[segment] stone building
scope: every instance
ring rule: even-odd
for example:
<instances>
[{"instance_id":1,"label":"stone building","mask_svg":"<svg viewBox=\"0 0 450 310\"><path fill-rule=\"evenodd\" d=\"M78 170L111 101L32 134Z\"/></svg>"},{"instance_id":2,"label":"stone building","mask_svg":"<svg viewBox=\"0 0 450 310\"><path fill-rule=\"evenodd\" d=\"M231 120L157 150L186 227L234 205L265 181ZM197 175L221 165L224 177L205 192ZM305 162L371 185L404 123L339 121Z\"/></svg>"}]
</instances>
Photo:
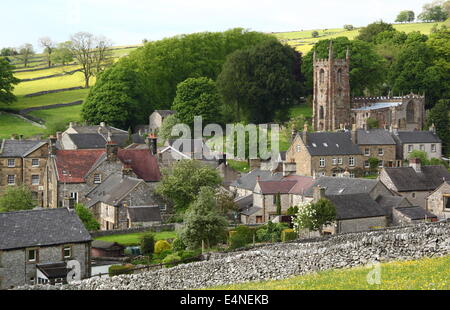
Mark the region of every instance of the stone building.
<instances>
[{"instance_id":1,"label":"stone building","mask_svg":"<svg viewBox=\"0 0 450 310\"><path fill-rule=\"evenodd\" d=\"M450 180L445 181L447 182L443 182L441 186L440 186L426 198L426 209L437 216L440 219L450 219Z\"/></svg>"},{"instance_id":2,"label":"stone building","mask_svg":"<svg viewBox=\"0 0 450 310\"><path fill-rule=\"evenodd\" d=\"M335 59L334 55L332 41L329 48L329 54L328 59L317 59L315 52L313 58L314 79L313 116L313 129L316 131L333 131L344 128L350 128L355 125L359 128L367 129L367 123L368 119L373 119L377 121L380 128L396 128L402 130L422 130L425 123L425 97L415 94L398 97L359 97L349 98L351 93L349 79L350 55L347 49L346 59Z\"/></svg>"},{"instance_id":3,"label":"stone building","mask_svg":"<svg viewBox=\"0 0 450 310\"><path fill-rule=\"evenodd\" d=\"M74 211L63 208L58 209L23 211L16 212L0 213L0 289L7 289L28 284L65 283L67 279L67 275L70 270L67 265L68 261L76 260L80 265L80 275L82 279L90 276L90 246L92 238Z\"/></svg>"},{"instance_id":4,"label":"stone building","mask_svg":"<svg viewBox=\"0 0 450 310\"><path fill-rule=\"evenodd\" d=\"M382 129L372 129L370 130L357 130L356 135L354 141L359 147L364 157L364 168L366 171L370 169L370 164L369 159L374 158L379 161L378 168L399 166L399 164L396 160L396 143L392 137L389 131Z\"/></svg>"},{"instance_id":5,"label":"stone building","mask_svg":"<svg viewBox=\"0 0 450 310\"><path fill-rule=\"evenodd\" d=\"M165 118L176 113L175 111L167 110L156 110L150 115L149 120L149 130L154 133L160 129L163 122Z\"/></svg>"},{"instance_id":6,"label":"stone building","mask_svg":"<svg viewBox=\"0 0 450 310\"><path fill-rule=\"evenodd\" d=\"M410 153L416 150L424 151L430 159L433 158L441 159L442 155L442 142L435 132L434 127L429 131L414 131L414 132L394 130L392 132L392 136L396 142L397 145L396 150L397 161L402 162L408 160Z\"/></svg>"},{"instance_id":7,"label":"stone building","mask_svg":"<svg viewBox=\"0 0 450 310\"><path fill-rule=\"evenodd\" d=\"M0 143L0 194L10 187L25 185L30 189L39 206L43 208L44 202L44 195L45 169L48 157L48 142L36 140L5 140Z\"/></svg>"},{"instance_id":8,"label":"stone building","mask_svg":"<svg viewBox=\"0 0 450 310\"><path fill-rule=\"evenodd\" d=\"M324 176L344 176L357 177L362 175L364 168L363 164L365 159L360 149L352 140L352 134L349 132L320 132L308 133L306 127L303 132L296 135L286 155L286 162L296 164L296 174L300 175L317 177Z\"/></svg>"}]
</instances>

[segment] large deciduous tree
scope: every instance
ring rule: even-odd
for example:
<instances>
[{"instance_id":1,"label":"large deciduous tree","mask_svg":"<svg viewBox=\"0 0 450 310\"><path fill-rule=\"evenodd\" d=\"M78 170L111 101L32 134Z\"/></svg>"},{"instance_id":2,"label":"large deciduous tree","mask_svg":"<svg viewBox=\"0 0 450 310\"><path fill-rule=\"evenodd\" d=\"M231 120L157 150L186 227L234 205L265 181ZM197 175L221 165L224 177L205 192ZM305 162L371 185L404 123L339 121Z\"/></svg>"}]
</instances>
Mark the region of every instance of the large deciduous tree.
<instances>
[{"instance_id":1,"label":"large deciduous tree","mask_svg":"<svg viewBox=\"0 0 450 310\"><path fill-rule=\"evenodd\" d=\"M57 63L60 64L65 65L73 61L73 55L71 50L70 49L70 40L69 42L65 42L59 43L53 51L51 57L53 63Z\"/></svg>"},{"instance_id":2,"label":"large deciduous tree","mask_svg":"<svg viewBox=\"0 0 450 310\"><path fill-rule=\"evenodd\" d=\"M26 210L30 210L36 207L37 203L33 197L31 190L27 187L23 185L20 186L7 188L4 193L0 195L0 212L8 212Z\"/></svg>"},{"instance_id":3,"label":"large deciduous tree","mask_svg":"<svg viewBox=\"0 0 450 310\"><path fill-rule=\"evenodd\" d=\"M19 52L17 57L22 60L23 63L25 68L28 67L28 66L30 59L35 53L34 49L32 44L27 43L25 44L19 48Z\"/></svg>"},{"instance_id":4,"label":"large deciduous tree","mask_svg":"<svg viewBox=\"0 0 450 310\"><path fill-rule=\"evenodd\" d=\"M376 35L382 32L387 31L395 31L394 27L391 24L383 22L384 21L380 21L367 25L367 26L360 29L359 34L356 38L356 39L368 42L372 42Z\"/></svg>"},{"instance_id":5,"label":"large deciduous tree","mask_svg":"<svg viewBox=\"0 0 450 310\"><path fill-rule=\"evenodd\" d=\"M55 46L55 43L48 37L43 37L39 39L39 44L44 50L44 54L46 58L48 66L49 67L51 67L52 63L52 54L54 50Z\"/></svg>"},{"instance_id":6,"label":"large deciduous tree","mask_svg":"<svg viewBox=\"0 0 450 310\"><path fill-rule=\"evenodd\" d=\"M434 2L423 5L423 9L422 13L418 15L418 19L429 22L431 21L435 21L437 22L446 20L449 16L448 13L441 3L443 2L441 1L434 1Z\"/></svg>"},{"instance_id":7,"label":"large deciduous tree","mask_svg":"<svg viewBox=\"0 0 450 310\"><path fill-rule=\"evenodd\" d=\"M14 102L16 99L15 95L13 94L14 86L20 82L20 80L14 77L13 72L13 67L8 61L4 59L0 59L0 103L8 104Z\"/></svg>"},{"instance_id":8,"label":"large deciduous tree","mask_svg":"<svg viewBox=\"0 0 450 310\"><path fill-rule=\"evenodd\" d=\"M282 120L288 114L284 112L294 104L298 103L303 91L302 85L303 79L301 72L301 55L292 48L279 42L269 41L253 47L236 51L228 57L217 80L218 88L226 104L234 109L235 113L234 121L245 121L259 123L269 122L275 119Z\"/></svg>"},{"instance_id":9,"label":"large deciduous tree","mask_svg":"<svg viewBox=\"0 0 450 310\"><path fill-rule=\"evenodd\" d=\"M450 99L443 99L438 101L435 105L429 112L428 118L427 119L429 127L434 124L436 131L437 135L439 136L443 143L443 154L445 155L450 153L450 122L448 114L450 110Z\"/></svg>"},{"instance_id":10,"label":"large deciduous tree","mask_svg":"<svg viewBox=\"0 0 450 310\"><path fill-rule=\"evenodd\" d=\"M398 14L396 19L395 22L411 22L415 20L415 14L413 11L409 10L406 10L402 11Z\"/></svg>"},{"instance_id":11,"label":"large deciduous tree","mask_svg":"<svg viewBox=\"0 0 450 310\"><path fill-rule=\"evenodd\" d=\"M314 203L301 207L297 216L294 220L294 226L297 232L303 229L307 229L311 231L319 231L320 234L322 234L323 226L332 224L336 218L336 208L330 200L326 199L321 199Z\"/></svg>"}]
</instances>

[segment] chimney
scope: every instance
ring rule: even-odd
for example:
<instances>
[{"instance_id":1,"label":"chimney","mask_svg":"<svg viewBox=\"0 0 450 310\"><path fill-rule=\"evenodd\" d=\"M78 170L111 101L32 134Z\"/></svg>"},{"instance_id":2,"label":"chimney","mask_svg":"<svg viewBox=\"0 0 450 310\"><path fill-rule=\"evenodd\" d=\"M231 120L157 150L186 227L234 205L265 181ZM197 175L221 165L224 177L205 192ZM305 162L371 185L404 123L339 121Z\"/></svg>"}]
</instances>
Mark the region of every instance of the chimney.
<instances>
[{"instance_id":1,"label":"chimney","mask_svg":"<svg viewBox=\"0 0 450 310\"><path fill-rule=\"evenodd\" d=\"M61 141L62 139L62 132L56 132L56 135L57 141Z\"/></svg>"},{"instance_id":2,"label":"chimney","mask_svg":"<svg viewBox=\"0 0 450 310\"><path fill-rule=\"evenodd\" d=\"M352 141L354 144L358 144L357 141L357 133L356 124L353 124L352 127L351 137Z\"/></svg>"},{"instance_id":3,"label":"chimney","mask_svg":"<svg viewBox=\"0 0 450 310\"><path fill-rule=\"evenodd\" d=\"M107 142L106 146L107 160L111 162L113 162L117 161L118 151L119 147L118 146L115 142L111 141Z\"/></svg>"},{"instance_id":4,"label":"chimney","mask_svg":"<svg viewBox=\"0 0 450 310\"><path fill-rule=\"evenodd\" d=\"M106 123L105 122L101 122L100 124L100 128L101 127L105 128L106 127Z\"/></svg>"},{"instance_id":5,"label":"chimney","mask_svg":"<svg viewBox=\"0 0 450 310\"><path fill-rule=\"evenodd\" d=\"M125 163L124 162L122 169L122 177L129 176L133 176L133 170L130 162L129 161Z\"/></svg>"},{"instance_id":6,"label":"chimney","mask_svg":"<svg viewBox=\"0 0 450 310\"><path fill-rule=\"evenodd\" d=\"M146 139L146 144L147 144L150 151L152 155L156 155L157 153L157 139L156 135L150 133Z\"/></svg>"},{"instance_id":7,"label":"chimney","mask_svg":"<svg viewBox=\"0 0 450 310\"><path fill-rule=\"evenodd\" d=\"M319 185L315 187L314 186L313 196L313 200L315 203L319 201L321 199L325 198L325 196L326 188Z\"/></svg>"},{"instance_id":8,"label":"chimney","mask_svg":"<svg viewBox=\"0 0 450 310\"><path fill-rule=\"evenodd\" d=\"M294 141L297 134L297 131L295 125L292 126L291 137L291 141Z\"/></svg>"},{"instance_id":9,"label":"chimney","mask_svg":"<svg viewBox=\"0 0 450 310\"><path fill-rule=\"evenodd\" d=\"M436 132L436 128L434 123L432 123L431 128L430 126L429 131L435 134Z\"/></svg>"},{"instance_id":10,"label":"chimney","mask_svg":"<svg viewBox=\"0 0 450 310\"><path fill-rule=\"evenodd\" d=\"M53 135L49 137L49 154L52 155L56 155L56 144L57 138Z\"/></svg>"},{"instance_id":11,"label":"chimney","mask_svg":"<svg viewBox=\"0 0 450 310\"><path fill-rule=\"evenodd\" d=\"M421 160L418 158L411 158L409 161L409 166L413 168L416 172L420 173L421 171Z\"/></svg>"}]
</instances>

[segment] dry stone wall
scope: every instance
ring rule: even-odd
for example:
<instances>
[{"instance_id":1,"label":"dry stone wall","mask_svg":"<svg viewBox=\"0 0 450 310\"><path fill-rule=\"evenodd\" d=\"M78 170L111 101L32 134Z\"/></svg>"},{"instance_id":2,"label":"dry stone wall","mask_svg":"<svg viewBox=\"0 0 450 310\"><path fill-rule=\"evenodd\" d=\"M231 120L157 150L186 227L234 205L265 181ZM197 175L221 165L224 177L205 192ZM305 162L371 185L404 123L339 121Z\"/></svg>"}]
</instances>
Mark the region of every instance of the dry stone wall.
<instances>
[{"instance_id":1,"label":"dry stone wall","mask_svg":"<svg viewBox=\"0 0 450 310\"><path fill-rule=\"evenodd\" d=\"M239 251L212 255L205 261L182 265L171 268L131 275L123 275L111 278L91 279L58 287L44 286L25 287L28 289L103 290L140 290L193 289L235 283L276 279L282 279L293 276L329 269L354 267L376 262L385 262L395 260L405 260L446 255L450 254L450 223L442 222L405 227L393 228L380 231L339 235L314 241L273 244L244 251Z\"/></svg>"}]
</instances>

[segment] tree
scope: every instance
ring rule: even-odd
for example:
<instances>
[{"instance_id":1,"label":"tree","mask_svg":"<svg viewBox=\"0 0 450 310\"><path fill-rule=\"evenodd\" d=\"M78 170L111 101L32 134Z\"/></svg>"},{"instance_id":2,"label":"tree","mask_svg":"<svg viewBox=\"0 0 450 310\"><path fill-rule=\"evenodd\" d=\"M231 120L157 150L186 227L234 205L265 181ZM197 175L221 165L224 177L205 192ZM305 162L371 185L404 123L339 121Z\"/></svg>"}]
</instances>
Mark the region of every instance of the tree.
<instances>
[{"instance_id":1,"label":"tree","mask_svg":"<svg viewBox=\"0 0 450 310\"><path fill-rule=\"evenodd\" d=\"M140 246L141 252L143 255L148 255L148 256L154 253L155 247L155 235L151 232L147 232L141 236L140 242Z\"/></svg>"},{"instance_id":2,"label":"tree","mask_svg":"<svg viewBox=\"0 0 450 310\"><path fill-rule=\"evenodd\" d=\"M228 223L225 217L219 213L215 196L215 189L208 187L201 187L199 191L198 196L194 202L190 206L184 218L184 228L179 235L188 248L194 249L199 248L202 244L202 240L209 247L213 246L224 240Z\"/></svg>"},{"instance_id":3,"label":"tree","mask_svg":"<svg viewBox=\"0 0 450 310\"><path fill-rule=\"evenodd\" d=\"M65 65L73 61L73 55L71 50L70 49L70 42L62 42L64 43L59 43L56 48L52 51L51 59L53 63L58 63L64 65Z\"/></svg>"},{"instance_id":4,"label":"tree","mask_svg":"<svg viewBox=\"0 0 450 310\"><path fill-rule=\"evenodd\" d=\"M450 146L450 123L448 115L448 111L450 110L450 99L444 99L438 101L436 105L430 110L427 120L428 122L428 126L432 126L434 124L437 134L442 141L443 145L443 155L448 154Z\"/></svg>"},{"instance_id":5,"label":"tree","mask_svg":"<svg viewBox=\"0 0 450 310\"><path fill-rule=\"evenodd\" d=\"M0 195L0 212L9 212L25 210L30 210L36 207L37 203L33 197L32 193L30 189L24 185L14 187L8 187L2 195Z\"/></svg>"},{"instance_id":6,"label":"tree","mask_svg":"<svg viewBox=\"0 0 450 310\"><path fill-rule=\"evenodd\" d=\"M373 118L369 117L366 122L367 123L367 127L368 129L372 129L379 128L379 121L375 118Z\"/></svg>"},{"instance_id":7,"label":"tree","mask_svg":"<svg viewBox=\"0 0 450 310\"><path fill-rule=\"evenodd\" d=\"M112 126L125 129L143 122L147 119L146 115L150 115L151 107L142 104L145 100L141 91L141 81L137 73L130 67L124 65L112 67L100 74L99 80L92 88L83 104L81 113L84 120L91 124L98 124L101 122L106 122Z\"/></svg>"},{"instance_id":8,"label":"tree","mask_svg":"<svg viewBox=\"0 0 450 310\"><path fill-rule=\"evenodd\" d=\"M354 29L354 26L350 24L345 24L343 28L348 31L350 31Z\"/></svg>"},{"instance_id":9,"label":"tree","mask_svg":"<svg viewBox=\"0 0 450 310\"><path fill-rule=\"evenodd\" d=\"M18 58L21 59L24 64L25 69L27 66L28 68L29 61L31 57L31 56L35 54L32 44L27 43L20 47L19 50Z\"/></svg>"},{"instance_id":10,"label":"tree","mask_svg":"<svg viewBox=\"0 0 450 310\"><path fill-rule=\"evenodd\" d=\"M415 158L419 158L421 162L422 165L429 165L430 163L428 156L428 155L425 151L417 150L413 150L408 156L408 160L414 159Z\"/></svg>"},{"instance_id":11,"label":"tree","mask_svg":"<svg viewBox=\"0 0 450 310\"><path fill-rule=\"evenodd\" d=\"M367 25L367 26L360 29L359 34L355 39L360 40L368 42L372 42L376 35L382 32L387 31L395 31L394 27L391 24L387 23L382 22L384 21L380 21Z\"/></svg>"},{"instance_id":12,"label":"tree","mask_svg":"<svg viewBox=\"0 0 450 310\"><path fill-rule=\"evenodd\" d=\"M156 192L166 199L172 202L177 212L184 212L191 203L196 199L201 187L207 186L215 188L221 184L222 180L218 172L214 169L198 161L192 160L181 160L170 167L162 171L163 176L161 182L156 189Z\"/></svg>"},{"instance_id":13,"label":"tree","mask_svg":"<svg viewBox=\"0 0 450 310\"><path fill-rule=\"evenodd\" d=\"M437 22L446 20L449 16L448 13L439 2L431 2L433 3L424 4L422 13L418 15L418 19L428 22L433 21L437 21Z\"/></svg>"},{"instance_id":14,"label":"tree","mask_svg":"<svg viewBox=\"0 0 450 310\"><path fill-rule=\"evenodd\" d=\"M177 85L177 90L172 109L177 112L177 118L183 123L189 125L192 129L194 125L194 117L202 115L204 124L210 124L218 121L220 102L220 98L214 81L206 77L201 77L199 78L189 78Z\"/></svg>"},{"instance_id":15,"label":"tree","mask_svg":"<svg viewBox=\"0 0 450 310\"><path fill-rule=\"evenodd\" d=\"M232 213L238 211L238 206L235 202L233 196L226 192L222 191L219 190L216 194L216 201L218 209L223 215L227 215L231 212Z\"/></svg>"},{"instance_id":16,"label":"tree","mask_svg":"<svg viewBox=\"0 0 450 310\"><path fill-rule=\"evenodd\" d=\"M90 79L103 71L107 66L111 64L111 53L110 48L112 44L109 40L103 37L95 37L93 34L85 32L80 32L71 36L70 49L74 57L81 67L81 72L83 73L85 82L85 88L89 88Z\"/></svg>"},{"instance_id":17,"label":"tree","mask_svg":"<svg viewBox=\"0 0 450 310\"><path fill-rule=\"evenodd\" d=\"M302 56L291 47L274 41L269 41L250 48L238 50L228 57L217 80L218 88L226 105L234 110L234 121L244 120L248 122L261 123L273 121L275 112L286 111L289 107L298 102L303 92L302 88L303 76L300 70Z\"/></svg>"},{"instance_id":18,"label":"tree","mask_svg":"<svg viewBox=\"0 0 450 310\"><path fill-rule=\"evenodd\" d=\"M75 206L75 210L78 216L88 231L96 231L100 229L100 225L98 221L94 218L94 216L88 208L81 204L76 204Z\"/></svg>"},{"instance_id":19,"label":"tree","mask_svg":"<svg viewBox=\"0 0 450 310\"><path fill-rule=\"evenodd\" d=\"M415 20L415 14L413 11L409 10L404 10L399 13L395 21L396 22L411 22Z\"/></svg>"},{"instance_id":20,"label":"tree","mask_svg":"<svg viewBox=\"0 0 450 310\"><path fill-rule=\"evenodd\" d=\"M320 235L322 232L323 226L332 224L336 218L336 209L332 202L326 199L321 199L315 203L312 203L301 208L300 208L299 212L294 220L294 227L297 233L298 232L303 229L307 229L311 231L319 231Z\"/></svg>"},{"instance_id":21,"label":"tree","mask_svg":"<svg viewBox=\"0 0 450 310\"><path fill-rule=\"evenodd\" d=\"M313 31L311 34L312 37L315 38L319 37L319 35L318 31Z\"/></svg>"},{"instance_id":22,"label":"tree","mask_svg":"<svg viewBox=\"0 0 450 310\"><path fill-rule=\"evenodd\" d=\"M281 215L282 213L281 201L281 197L280 193L277 193L276 196L276 213L277 215Z\"/></svg>"},{"instance_id":23,"label":"tree","mask_svg":"<svg viewBox=\"0 0 450 310\"><path fill-rule=\"evenodd\" d=\"M3 48L2 48L0 52L0 56L14 56L18 55L18 54L15 48L7 47Z\"/></svg>"},{"instance_id":24,"label":"tree","mask_svg":"<svg viewBox=\"0 0 450 310\"><path fill-rule=\"evenodd\" d=\"M48 65L48 67L51 67L52 63L52 54L54 50L55 46L55 43L48 37L43 37L39 39L39 43L42 48L44 48L44 53L46 57Z\"/></svg>"},{"instance_id":25,"label":"tree","mask_svg":"<svg viewBox=\"0 0 450 310\"><path fill-rule=\"evenodd\" d=\"M333 45L334 57L342 59L346 57L346 52L349 48L350 56L350 86L353 96L361 96L365 94L366 90L373 92L377 91L381 86L385 80L386 76L385 60L375 52L373 45L359 40L350 40L344 36L333 39ZM321 59L328 58L329 52L330 40L320 40L309 53L303 58L302 71L305 75L306 79L306 94L313 94L313 55L316 51L316 58Z\"/></svg>"},{"instance_id":26,"label":"tree","mask_svg":"<svg viewBox=\"0 0 450 310\"><path fill-rule=\"evenodd\" d=\"M164 119L158 133L158 138L165 142L166 141L173 138L177 138L174 136L172 136L172 130L175 125L180 124L181 124L181 122L174 113L170 115Z\"/></svg>"},{"instance_id":27,"label":"tree","mask_svg":"<svg viewBox=\"0 0 450 310\"><path fill-rule=\"evenodd\" d=\"M13 71L14 67L5 59L0 59L0 103L8 104L14 102L16 98L13 92L14 88L14 85L16 85L21 81L14 77Z\"/></svg>"},{"instance_id":28,"label":"tree","mask_svg":"<svg viewBox=\"0 0 450 310\"><path fill-rule=\"evenodd\" d=\"M368 160L371 173L372 172L376 172L378 169L380 161L379 159L374 157L370 157Z\"/></svg>"}]
</instances>

